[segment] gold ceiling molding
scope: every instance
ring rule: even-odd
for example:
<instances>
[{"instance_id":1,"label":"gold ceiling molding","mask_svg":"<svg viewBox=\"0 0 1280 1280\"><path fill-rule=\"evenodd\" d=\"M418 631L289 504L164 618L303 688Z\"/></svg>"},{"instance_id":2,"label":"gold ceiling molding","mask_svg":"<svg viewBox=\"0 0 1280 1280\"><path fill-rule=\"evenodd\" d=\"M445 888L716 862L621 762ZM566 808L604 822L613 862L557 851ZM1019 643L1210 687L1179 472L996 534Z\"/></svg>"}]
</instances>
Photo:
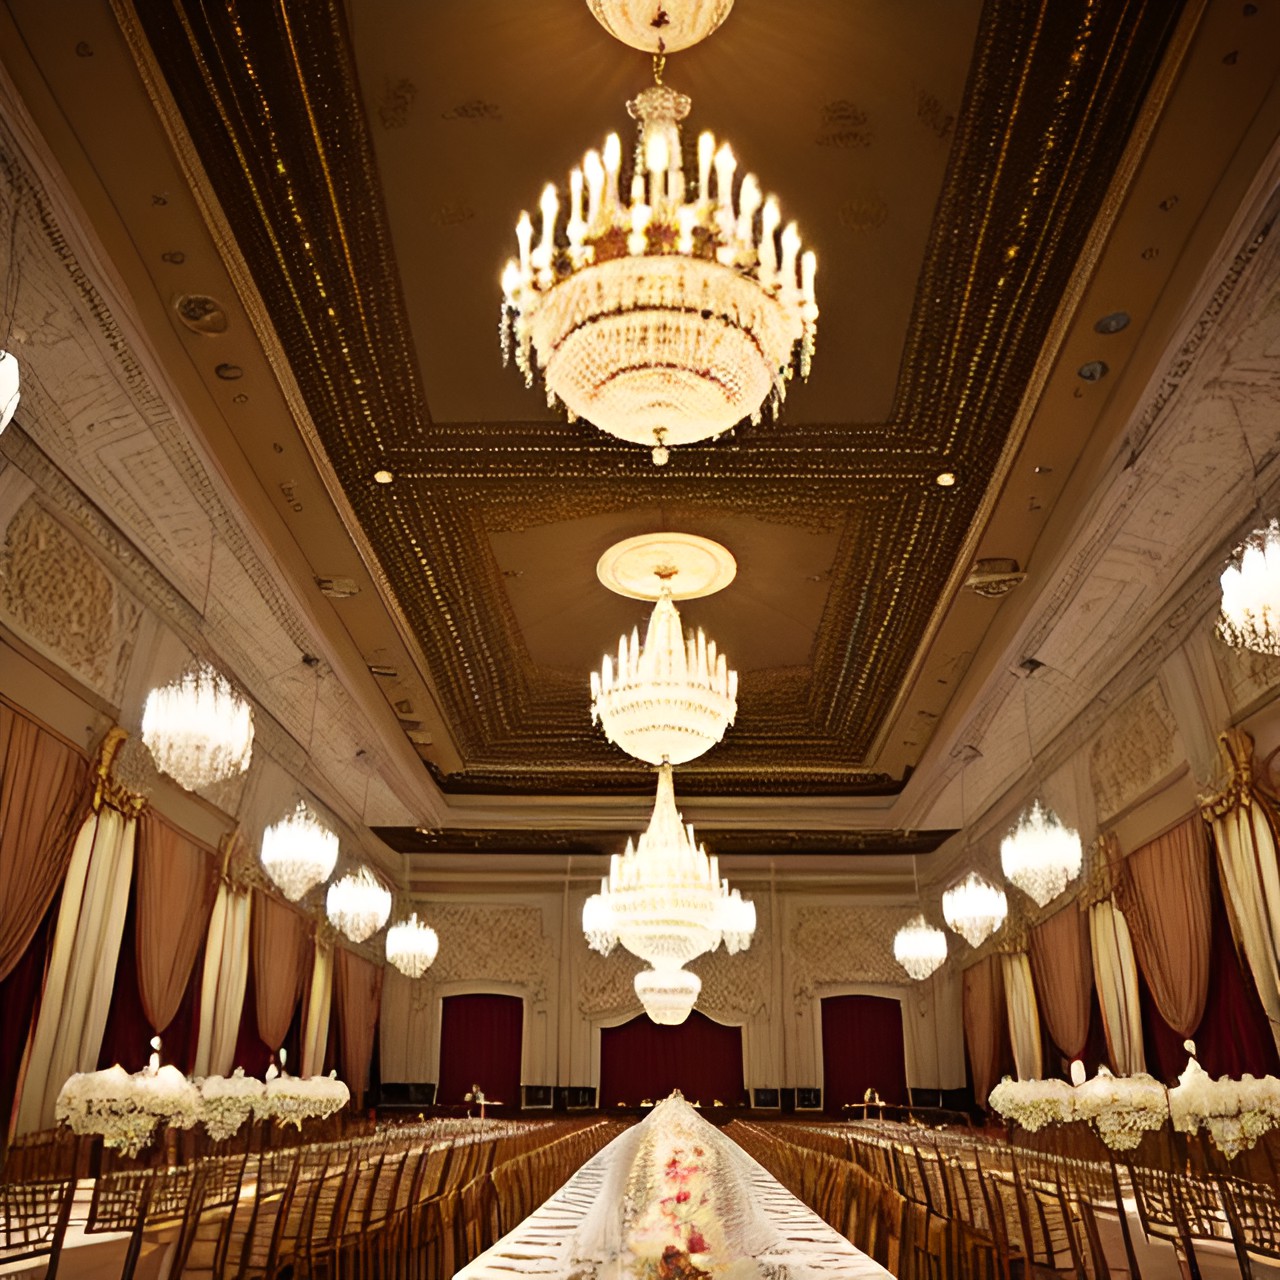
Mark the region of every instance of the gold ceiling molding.
<instances>
[{"instance_id":1,"label":"gold ceiling molding","mask_svg":"<svg viewBox=\"0 0 1280 1280\"><path fill-rule=\"evenodd\" d=\"M254 6L183 0L126 11L146 42L236 242L223 247L253 280L327 458L326 478L397 615L425 661L466 767L439 779L448 791L611 791L628 773L590 726L585 688L528 660L485 530L518 521L537 525L598 504L683 506L686 510L812 522L845 511L843 537L803 699L783 700L744 680L739 732L707 761L686 769L684 790L845 792L894 786L873 770L874 756L962 579L1088 273L1202 4L1193 0L1161 70L1180 6L1145 0L987 0L888 424L742 428L731 443L682 449L679 465L654 478L644 457L581 426L513 424L433 427L426 410L340 0ZM369 481L374 456L395 469L397 483L383 487ZM945 467L962 481L942 491L931 477Z\"/></svg>"}]
</instances>

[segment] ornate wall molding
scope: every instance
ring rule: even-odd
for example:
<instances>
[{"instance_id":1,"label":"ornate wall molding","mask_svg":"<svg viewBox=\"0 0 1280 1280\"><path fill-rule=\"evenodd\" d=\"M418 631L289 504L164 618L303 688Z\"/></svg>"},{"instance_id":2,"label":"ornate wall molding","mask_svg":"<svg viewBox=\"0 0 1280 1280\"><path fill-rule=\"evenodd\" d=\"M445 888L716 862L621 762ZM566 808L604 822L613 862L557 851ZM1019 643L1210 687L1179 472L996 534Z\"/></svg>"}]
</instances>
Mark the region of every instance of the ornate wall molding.
<instances>
[{"instance_id":1,"label":"ornate wall molding","mask_svg":"<svg viewBox=\"0 0 1280 1280\"><path fill-rule=\"evenodd\" d=\"M1185 760L1176 720L1158 680L1153 680L1110 715L1089 751L1089 775L1093 790L1099 823L1111 819L1165 778Z\"/></svg>"},{"instance_id":2,"label":"ornate wall molding","mask_svg":"<svg viewBox=\"0 0 1280 1280\"><path fill-rule=\"evenodd\" d=\"M546 935L542 906L502 905L473 902L430 902L425 909L425 917L440 937L439 956L424 980L433 986L452 982L491 981L514 985L526 991L530 1000L537 1004L546 1002L555 984L559 950Z\"/></svg>"}]
</instances>

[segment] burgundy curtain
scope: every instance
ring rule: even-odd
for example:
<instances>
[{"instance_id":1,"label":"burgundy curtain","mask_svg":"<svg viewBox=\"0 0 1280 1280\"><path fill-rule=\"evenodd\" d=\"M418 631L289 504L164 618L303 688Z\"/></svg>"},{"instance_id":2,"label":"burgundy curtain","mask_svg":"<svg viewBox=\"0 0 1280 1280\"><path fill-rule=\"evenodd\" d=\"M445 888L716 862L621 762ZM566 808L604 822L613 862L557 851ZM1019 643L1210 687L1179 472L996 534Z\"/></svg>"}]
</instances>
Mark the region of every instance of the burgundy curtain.
<instances>
[{"instance_id":1,"label":"burgundy curtain","mask_svg":"<svg viewBox=\"0 0 1280 1280\"><path fill-rule=\"evenodd\" d=\"M1198 813L1128 856L1116 891L1129 926L1134 950L1144 979L1162 1019L1184 1037L1192 1035L1204 1015L1209 984L1211 939L1210 863L1206 827Z\"/></svg>"},{"instance_id":2,"label":"burgundy curtain","mask_svg":"<svg viewBox=\"0 0 1280 1280\"><path fill-rule=\"evenodd\" d=\"M906 1082L904 1037L900 1002L896 999L866 995L845 995L823 998L821 1002L824 1088L824 1106L830 1113L839 1114L844 1103L861 1103L868 1088L874 1088L883 1102L904 1104L909 1100Z\"/></svg>"},{"instance_id":3,"label":"burgundy curtain","mask_svg":"<svg viewBox=\"0 0 1280 1280\"><path fill-rule=\"evenodd\" d=\"M217 865L214 851L188 837L149 810L141 817L136 852L135 894L137 898L136 963L141 1003L152 1029L162 1034L176 1015L189 986L194 963L206 939L210 915L217 889Z\"/></svg>"},{"instance_id":4,"label":"burgundy curtain","mask_svg":"<svg viewBox=\"0 0 1280 1280\"><path fill-rule=\"evenodd\" d=\"M0 1144L5 1140L18 1090L26 1048L39 1008L48 953L60 896L56 891L54 899L18 962L0 982Z\"/></svg>"},{"instance_id":5,"label":"burgundy curtain","mask_svg":"<svg viewBox=\"0 0 1280 1280\"><path fill-rule=\"evenodd\" d=\"M735 1106L744 1098L742 1032L740 1027L723 1025L696 1010L679 1026L661 1026L642 1014L621 1025L601 1029L599 1105L603 1108L622 1103L633 1107L648 1098L656 1102L678 1088L689 1102L700 1101L705 1109L716 1100Z\"/></svg>"},{"instance_id":6,"label":"burgundy curtain","mask_svg":"<svg viewBox=\"0 0 1280 1280\"><path fill-rule=\"evenodd\" d=\"M1034 982L1040 1009L1051 1040L1067 1059L1075 1059L1084 1053L1089 1037L1090 1001L1093 987L1091 954L1087 916L1072 903L1031 930L1029 952Z\"/></svg>"},{"instance_id":7,"label":"burgundy curtain","mask_svg":"<svg viewBox=\"0 0 1280 1280\"><path fill-rule=\"evenodd\" d=\"M437 1101L443 1104L462 1104L465 1095L477 1083L487 1097L514 1109L520 1102L523 1024L523 1001L520 997L486 993L449 996L442 1000L440 1047L440 1062Z\"/></svg>"},{"instance_id":8,"label":"burgundy curtain","mask_svg":"<svg viewBox=\"0 0 1280 1280\"><path fill-rule=\"evenodd\" d=\"M69 743L16 710L6 702L0 701L0 979L7 977L25 954L65 875L77 829L85 816L89 799L87 759Z\"/></svg>"},{"instance_id":9,"label":"burgundy curtain","mask_svg":"<svg viewBox=\"0 0 1280 1280\"><path fill-rule=\"evenodd\" d=\"M256 892L251 910L252 964L257 1031L261 1039L273 1052L282 1047L297 1012L305 981L309 981L312 959L311 923L299 911L264 893Z\"/></svg>"},{"instance_id":10,"label":"burgundy curtain","mask_svg":"<svg viewBox=\"0 0 1280 1280\"><path fill-rule=\"evenodd\" d=\"M987 1099L1007 1059L1011 1059L1011 1049L1006 1050L1007 1028L1002 972L998 955L991 955L963 971L963 1017L975 1102L985 1110Z\"/></svg>"},{"instance_id":11,"label":"burgundy curtain","mask_svg":"<svg viewBox=\"0 0 1280 1280\"><path fill-rule=\"evenodd\" d=\"M339 1052L342 1075L350 1088L357 1108L362 1107L365 1091L369 1084L383 977L383 969L342 947L336 947L334 955L334 996L341 1031Z\"/></svg>"}]
</instances>

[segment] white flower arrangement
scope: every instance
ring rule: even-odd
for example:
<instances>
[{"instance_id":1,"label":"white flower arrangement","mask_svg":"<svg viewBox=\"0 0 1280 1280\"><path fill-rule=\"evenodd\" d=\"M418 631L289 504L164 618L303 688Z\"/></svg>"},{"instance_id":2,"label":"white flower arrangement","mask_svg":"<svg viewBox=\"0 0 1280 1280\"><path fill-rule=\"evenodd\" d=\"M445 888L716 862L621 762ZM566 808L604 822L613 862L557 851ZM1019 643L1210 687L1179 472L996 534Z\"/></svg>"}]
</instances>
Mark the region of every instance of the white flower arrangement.
<instances>
[{"instance_id":1,"label":"white flower arrangement","mask_svg":"<svg viewBox=\"0 0 1280 1280\"><path fill-rule=\"evenodd\" d=\"M1196 1060L1194 1043L1188 1040L1185 1045L1191 1055L1177 1085L1169 1090L1169 1105L1175 1129L1189 1134L1205 1128L1214 1144L1230 1158L1251 1147L1271 1129L1280 1128L1280 1081L1270 1075L1259 1079L1247 1074L1238 1080L1223 1076L1215 1082Z\"/></svg>"},{"instance_id":2,"label":"white flower arrangement","mask_svg":"<svg viewBox=\"0 0 1280 1280\"><path fill-rule=\"evenodd\" d=\"M304 1120L324 1118L344 1108L350 1101L349 1088L332 1073L328 1076L301 1078L284 1075L273 1076L269 1074L261 1103L255 1103L255 1111L259 1118L270 1118L280 1125L291 1124L299 1131Z\"/></svg>"},{"instance_id":3,"label":"white flower arrangement","mask_svg":"<svg viewBox=\"0 0 1280 1280\"><path fill-rule=\"evenodd\" d=\"M215 1076L205 1077L198 1082L202 1122L210 1139L223 1141L233 1136L257 1109L266 1092L263 1081L245 1075L242 1068L237 1068L230 1077Z\"/></svg>"}]
</instances>

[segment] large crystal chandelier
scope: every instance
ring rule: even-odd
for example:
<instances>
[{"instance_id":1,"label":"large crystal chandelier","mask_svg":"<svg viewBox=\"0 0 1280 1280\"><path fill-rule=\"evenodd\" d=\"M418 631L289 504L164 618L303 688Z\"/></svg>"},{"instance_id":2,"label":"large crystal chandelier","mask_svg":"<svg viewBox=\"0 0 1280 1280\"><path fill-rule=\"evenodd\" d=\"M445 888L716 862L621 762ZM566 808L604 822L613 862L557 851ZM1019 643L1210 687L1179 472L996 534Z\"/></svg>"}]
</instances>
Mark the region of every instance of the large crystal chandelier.
<instances>
[{"instance_id":1,"label":"large crystal chandelier","mask_svg":"<svg viewBox=\"0 0 1280 1280\"><path fill-rule=\"evenodd\" d=\"M290 901L298 901L312 888L326 880L333 872L339 853L339 837L315 816L304 802L299 801L294 812L265 830L261 847L261 859L265 872Z\"/></svg>"},{"instance_id":2,"label":"large crystal chandelier","mask_svg":"<svg viewBox=\"0 0 1280 1280\"><path fill-rule=\"evenodd\" d=\"M158 769L192 792L242 773L250 763L254 733L252 709L221 674L203 661L198 663L172 683L152 689L146 700L142 720L141 736Z\"/></svg>"},{"instance_id":3,"label":"large crystal chandelier","mask_svg":"<svg viewBox=\"0 0 1280 1280\"><path fill-rule=\"evenodd\" d=\"M20 397L19 361L10 353L0 350L0 434L6 428L16 412Z\"/></svg>"},{"instance_id":4,"label":"large crystal chandelier","mask_svg":"<svg viewBox=\"0 0 1280 1280\"><path fill-rule=\"evenodd\" d=\"M680 125L689 113L691 100L659 82L627 105L639 125L639 141L626 173L619 135L610 134L601 152L590 151L570 176L567 202L551 184L542 192L538 233L526 211L517 223L518 254L503 271L503 357L513 354L530 387L536 367L542 373L548 402L616 437L650 446L655 464L668 461L668 446L715 438L741 422L775 412L796 369L806 377L816 335L815 254L802 251L796 223L783 226L779 204L750 173L735 184L736 161L731 149L706 131L697 139L696 174L685 175Z\"/></svg>"},{"instance_id":5,"label":"large crystal chandelier","mask_svg":"<svg viewBox=\"0 0 1280 1280\"><path fill-rule=\"evenodd\" d=\"M1038 799L1023 813L1015 826L1002 840L1000 852L1002 869L1006 877L1042 907L1061 894L1069 883L1079 876L1082 864L1082 844L1078 832L1065 826L1054 812L1045 808Z\"/></svg>"},{"instance_id":6,"label":"large crystal chandelier","mask_svg":"<svg viewBox=\"0 0 1280 1280\"><path fill-rule=\"evenodd\" d=\"M944 892L942 899L943 916L948 926L963 937L973 947L979 946L999 928L1007 917L1008 907L1005 893L976 872L970 872L964 879Z\"/></svg>"},{"instance_id":7,"label":"large crystal chandelier","mask_svg":"<svg viewBox=\"0 0 1280 1280\"><path fill-rule=\"evenodd\" d=\"M756 926L754 906L719 877L718 860L697 843L692 827L684 825L675 804L671 766L664 763L659 770L656 802L648 827L635 844L629 840L624 855L614 855L599 894L591 896L584 905L583 926L589 946L607 956L617 943L652 966L635 977L635 992L652 1018L672 1024L684 1021L699 992L696 975L680 973L685 964L723 943L730 955L748 947Z\"/></svg>"},{"instance_id":8,"label":"large crystal chandelier","mask_svg":"<svg viewBox=\"0 0 1280 1280\"><path fill-rule=\"evenodd\" d=\"M381 928L389 918L392 903L391 892L363 865L357 872L346 875L329 886L326 897L326 914L330 923L352 941L358 943L364 942Z\"/></svg>"},{"instance_id":9,"label":"large crystal chandelier","mask_svg":"<svg viewBox=\"0 0 1280 1280\"><path fill-rule=\"evenodd\" d=\"M386 958L401 973L410 978L420 978L436 959L439 947L438 936L434 929L419 920L416 913L412 913L408 920L399 922L388 929L386 939Z\"/></svg>"},{"instance_id":10,"label":"large crystal chandelier","mask_svg":"<svg viewBox=\"0 0 1280 1280\"><path fill-rule=\"evenodd\" d=\"M1273 519L1265 528L1255 530L1236 551L1231 562L1221 575L1222 603L1216 629L1217 636L1231 647L1244 648L1274 656L1280 656L1280 523Z\"/></svg>"},{"instance_id":11,"label":"large crystal chandelier","mask_svg":"<svg viewBox=\"0 0 1280 1280\"><path fill-rule=\"evenodd\" d=\"M913 979L922 980L932 975L947 958L947 945L945 933L927 922L923 914L919 914L900 928L895 935L893 949L895 960Z\"/></svg>"}]
</instances>

